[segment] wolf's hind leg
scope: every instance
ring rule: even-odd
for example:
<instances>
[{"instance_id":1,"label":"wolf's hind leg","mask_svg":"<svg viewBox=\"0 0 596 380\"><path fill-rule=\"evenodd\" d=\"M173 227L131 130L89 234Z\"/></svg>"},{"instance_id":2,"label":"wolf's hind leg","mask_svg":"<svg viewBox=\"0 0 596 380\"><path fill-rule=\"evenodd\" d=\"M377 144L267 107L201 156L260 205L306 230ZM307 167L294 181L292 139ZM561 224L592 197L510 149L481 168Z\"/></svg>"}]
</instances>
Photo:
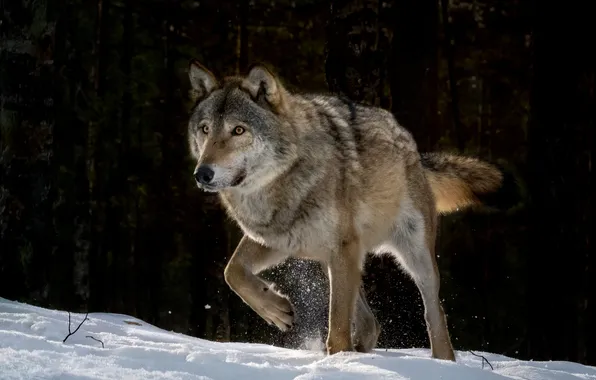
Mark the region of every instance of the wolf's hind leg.
<instances>
[{"instance_id":1,"label":"wolf's hind leg","mask_svg":"<svg viewBox=\"0 0 596 380\"><path fill-rule=\"evenodd\" d=\"M434 256L434 239L426 239L425 230L422 225L410 225L409 227L397 226L393 238L392 246L395 248L393 252L401 266L407 271L415 282L421 294L425 312L424 313L429 338L431 346L432 357L440 359L456 361L448 331L445 314L440 302L439 296L440 280L438 268Z\"/></svg>"},{"instance_id":2,"label":"wolf's hind leg","mask_svg":"<svg viewBox=\"0 0 596 380\"><path fill-rule=\"evenodd\" d=\"M354 349L359 352L370 352L375 347L381 331L381 327L369 306L367 302L363 288L361 286L356 305L355 325L353 336Z\"/></svg>"},{"instance_id":3,"label":"wolf's hind leg","mask_svg":"<svg viewBox=\"0 0 596 380\"><path fill-rule=\"evenodd\" d=\"M225 269L225 280L234 292L238 294L242 299L246 303L266 321L270 324L274 324L283 331L290 329L293 324L294 314L293 307L288 298L273 289L271 285L255 274L270 267L280 263L287 258L287 255L263 246L244 235Z\"/></svg>"}]
</instances>

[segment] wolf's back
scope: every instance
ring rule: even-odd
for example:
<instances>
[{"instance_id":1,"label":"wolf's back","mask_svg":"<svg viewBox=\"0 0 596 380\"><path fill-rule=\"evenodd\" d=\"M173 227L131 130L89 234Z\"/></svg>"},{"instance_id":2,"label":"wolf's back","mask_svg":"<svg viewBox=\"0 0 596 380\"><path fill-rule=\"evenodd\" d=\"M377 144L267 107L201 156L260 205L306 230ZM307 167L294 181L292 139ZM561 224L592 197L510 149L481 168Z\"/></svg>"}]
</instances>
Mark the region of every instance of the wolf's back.
<instances>
[{"instance_id":1,"label":"wolf's back","mask_svg":"<svg viewBox=\"0 0 596 380\"><path fill-rule=\"evenodd\" d=\"M485 195L497 192L503 184L503 173L496 167L490 164L474 158L444 153L423 153L420 158L435 199L437 211L443 214L459 210L469 206L482 204L481 198Z\"/></svg>"}]
</instances>

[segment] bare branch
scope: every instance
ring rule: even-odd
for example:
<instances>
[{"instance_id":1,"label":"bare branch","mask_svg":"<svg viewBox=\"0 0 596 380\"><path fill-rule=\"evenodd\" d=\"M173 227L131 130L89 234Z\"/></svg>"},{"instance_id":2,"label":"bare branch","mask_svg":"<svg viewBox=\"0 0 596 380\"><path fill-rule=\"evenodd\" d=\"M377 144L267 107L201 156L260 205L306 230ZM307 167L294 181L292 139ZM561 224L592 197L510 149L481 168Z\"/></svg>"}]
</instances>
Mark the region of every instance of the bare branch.
<instances>
[{"instance_id":1,"label":"bare branch","mask_svg":"<svg viewBox=\"0 0 596 380\"><path fill-rule=\"evenodd\" d=\"M105 348L103 341L100 340L95 338L96 337L90 336L86 336L86 338L89 338L94 340L100 343L101 343L103 349L104 348Z\"/></svg>"},{"instance_id":2,"label":"bare branch","mask_svg":"<svg viewBox=\"0 0 596 380\"><path fill-rule=\"evenodd\" d=\"M485 362L490 366L491 370L495 370L494 369L490 362L483 356L475 353L471 351L468 351L473 355L482 358L482 369L484 369L484 362Z\"/></svg>"},{"instance_id":3,"label":"bare branch","mask_svg":"<svg viewBox=\"0 0 596 380\"><path fill-rule=\"evenodd\" d=\"M65 343L68 338L76 333L80 328L87 319L88 321L88 312L85 316L85 318L84 318L73 332L71 332L71 315L69 311L68 313L68 331L69 331L68 335L64 338L63 343Z\"/></svg>"}]
</instances>

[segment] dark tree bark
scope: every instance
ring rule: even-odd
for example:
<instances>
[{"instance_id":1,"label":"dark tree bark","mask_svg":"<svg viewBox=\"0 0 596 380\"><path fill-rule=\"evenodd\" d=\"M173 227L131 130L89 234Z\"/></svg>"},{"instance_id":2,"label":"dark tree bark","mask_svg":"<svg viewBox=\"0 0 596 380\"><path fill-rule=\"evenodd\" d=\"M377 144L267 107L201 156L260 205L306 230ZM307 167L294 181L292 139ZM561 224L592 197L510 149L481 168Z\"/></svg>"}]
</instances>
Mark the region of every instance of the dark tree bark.
<instances>
[{"instance_id":1,"label":"dark tree bark","mask_svg":"<svg viewBox=\"0 0 596 380\"><path fill-rule=\"evenodd\" d=\"M121 254L121 270L120 274L123 288L128 291L121 291L124 305L129 305L127 312L137 315L137 311L129 307L135 305L140 299L135 295L139 289L137 277L140 273L140 266L135 265L139 258L135 256L135 249L136 245L133 241L134 235L132 234L129 215L133 212L133 205L131 201L131 178L134 174L133 159L131 148L131 127L133 107L132 94L132 72L131 65L134 54L133 35L134 30L133 11L133 0L125 0L123 19L122 54L120 68L124 78L124 86L122 96L120 115L120 143L119 156L120 172L117 185L122 202L119 212L119 220L114 221L120 226L121 234L121 240L119 246ZM126 275L132 269L132 275Z\"/></svg>"},{"instance_id":2,"label":"dark tree bark","mask_svg":"<svg viewBox=\"0 0 596 380\"><path fill-rule=\"evenodd\" d=\"M377 106L386 105L384 82L386 67L386 60L389 42L389 31L383 21L381 11L381 0L376 1L356 0L339 0L331 2L330 20L327 26L326 60L325 67L327 81L330 91L345 95L355 101Z\"/></svg>"},{"instance_id":3,"label":"dark tree bark","mask_svg":"<svg viewBox=\"0 0 596 380\"><path fill-rule=\"evenodd\" d=\"M441 10L441 17L443 33L443 46L447 60L447 67L449 91L449 101L451 116L455 137L455 139L459 152L464 152L465 146L463 131L463 125L460 114L459 105L459 99L457 82L457 78L455 72L455 42L450 19L449 4L449 0L440 0Z\"/></svg>"},{"instance_id":4,"label":"dark tree bark","mask_svg":"<svg viewBox=\"0 0 596 380\"><path fill-rule=\"evenodd\" d=\"M594 172L592 166L592 153L594 149L595 100L594 87L596 64L593 54L586 47L596 45L596 33L592 14L582 2L574 2L562 8L538 0L535 4L535 15L533 38L534 57L528 166L531 199L528 280L530 313L528 321L530 339L527 356L537 359L549 359L593 362L595 353L594 308L596 301L596 287L594 283L595 254L591 240L594 235L594 216L592 200L594 192ZM548 15L556 15L558 27L554 28Z\"/></svg>"},{"instance_id":5,"label":"dark tree bark","mask_svg":"<svg viewBox=\"0 0 596 380\"><path fill-rule=\"evenodd\" d=\"M106 214L105 209L105 199L103 195L104 182L102 176L101 166L102 162L102 137L101 122L107 117L102 114L103 119L92 118L88 123L86 152L87 156L87 171L90 223L89 278L89 287L90 291L89 306L90 310L105 310L108 303L107 278L107 252L106 245L109 241L104 234ZM96 37L93 47L94 66L90 69L90 81L93 87L88 90L93 91L93 99L103 99L106 88L107 60L108 50L108 28L110 0L97 0Z\"/></svg>"},{"instance_id":6,"label":"dark tree bark","mask_svg":"<svg viewBox=\"0 0 596 380\"><path fill-rule=\"evenodd\" d=\"M248 52L249 48L248 45L249 41L248 30L248 20L250 8L249 5L249 0L240 0L238 7L239 12L238 21L237 53L237 64L236 71L237 75L244 74L247 69L249 63L248 60Z\"/></svg>"},{"instance_id":7,"label":"dark tree bark","mask_svg":"<svg viewBox=\"0 0 596 380\"><path fill-rule=\"evenodd\" d=\"M53 82L54 26L56 14L47 11L46 2L10 2L3 5L3 16L1 28L3 49L0 54L0 87L2 98L0 137L0 249L0 289L6 290L8 297L19 298L27 295L39 302L47 299L51 260L56 244L53 228L52 208L54 199L52 169L54 154L55 99L52 87Z\"/></svg>"},{"instance_id":8,"label":"dark tree bark","mask_svg":"<svg viewBox=\"0 0 596 380\"><path fill-rule=\"evenodd\" d=\"M394 28L390 64L392 110L399 122L412 132L421 150L430 151L440 136L437 113L438 66L437 36L439 15L438 4L436 0L421 0L416 2L402 1L396 1L393 9L394 19Z\"/></svg>"},{"instance_id":9,"label":"dark tree bark","mask_svg":"<svg viewBox=\"0 0 596 380\"><path fill-rule=\"evenodd\" d=\"M69 78L64 69L68 65L70 49L68 48L69 34L68 21L72 13L72 7L64 1L55 1L48 9L48 16L56 20L53 39L53 76L52 87L54 103L53 154L52 176L53 180L52 191L54 195L53 214L53 229L56 240L56 248L52 253L51 273L48 280L49 292L49 302L73 310L84 308L82 304L87 295L80 274L85 271L86 264L76 260L81 256L79 252L85 248L83 232L86 221L80 216L85 215L86 205L75 181L75 176L82 179L78 181L84 182L84 176L77 175L76 144L82 145L81 131L85 128L74 118L73 105L70 88L73 78ZM73 134L73 126L78 131Z\"/></svg>"}]
</instances>

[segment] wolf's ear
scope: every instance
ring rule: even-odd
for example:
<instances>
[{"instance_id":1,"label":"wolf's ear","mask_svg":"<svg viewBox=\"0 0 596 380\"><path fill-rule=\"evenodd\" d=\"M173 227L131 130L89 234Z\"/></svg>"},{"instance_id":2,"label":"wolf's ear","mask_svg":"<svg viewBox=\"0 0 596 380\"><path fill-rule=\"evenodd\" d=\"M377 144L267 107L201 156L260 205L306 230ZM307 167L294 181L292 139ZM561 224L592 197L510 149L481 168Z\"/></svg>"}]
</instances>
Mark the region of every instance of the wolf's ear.
<instances>
[{"instance_id":1,"label":"wolf's ear","mask_svg":"<svg viewBox=\"0 0 596 380\"><path fill-rule=\"evenodd\" d=\"M271 108L274 112L278 113L285 108L285 103L286 91L276 77L267 68L262 65L256 65L251 68L247 77L243 80L242 87L246 89L257 103L265 101Z\"/></svg>"},{"instance_id":2,"label":"wolf's ear","mask_svg":"<svg viewBox=\"0 0 596 380\"><path fill-rule=\"evenodd\" d=\"M189 69L189 77L192 88L190 92L191 98L196 102L205 98L214 90L219 86L218 82L214 75L196 60L190 60Z\"/></svg>"}]
</instances>

